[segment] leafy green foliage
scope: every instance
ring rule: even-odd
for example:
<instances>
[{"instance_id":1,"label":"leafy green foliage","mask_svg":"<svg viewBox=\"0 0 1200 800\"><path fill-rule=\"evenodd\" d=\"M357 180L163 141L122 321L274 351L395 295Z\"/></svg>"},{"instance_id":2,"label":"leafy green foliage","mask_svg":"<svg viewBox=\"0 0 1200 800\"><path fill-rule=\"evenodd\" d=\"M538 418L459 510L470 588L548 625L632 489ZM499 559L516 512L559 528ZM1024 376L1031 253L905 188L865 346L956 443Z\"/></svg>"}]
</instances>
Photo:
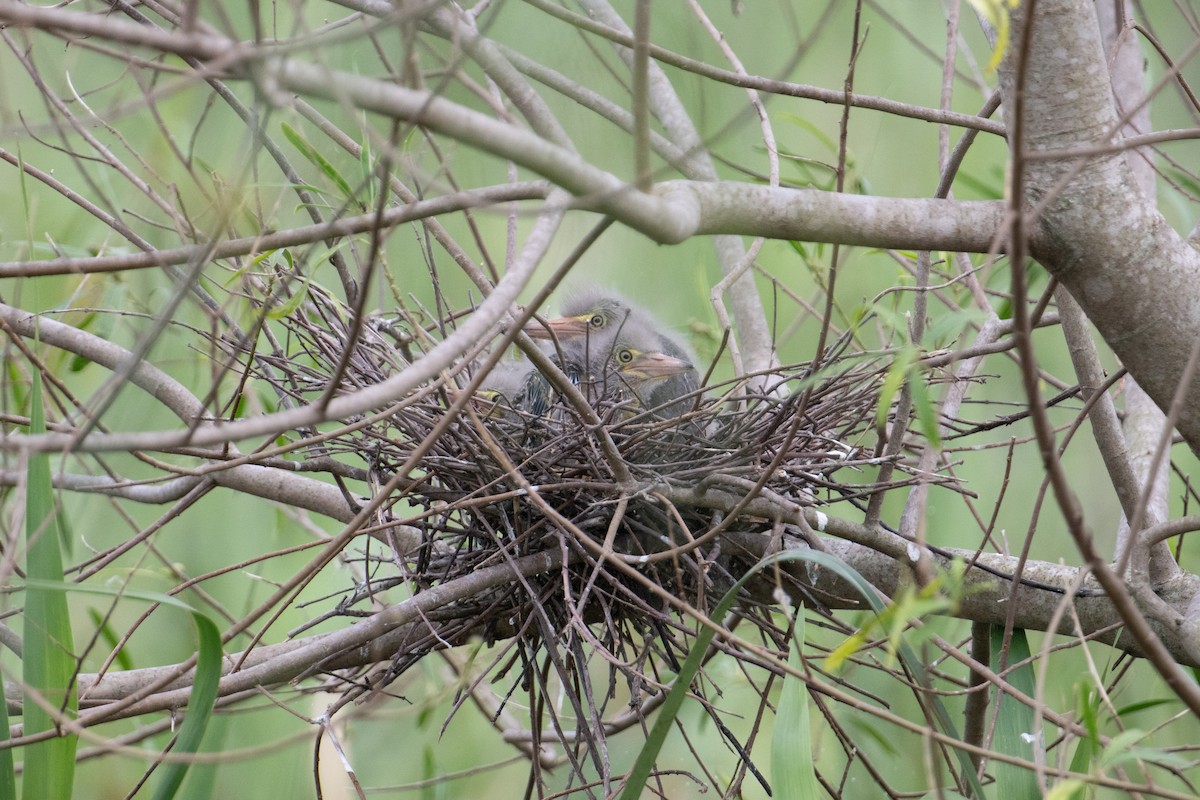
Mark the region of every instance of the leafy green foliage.
<instances>
[{"instance_id":1,"label":"leafy green foliage","mask_svg":"<svg viewBox=\"0 0 1200 800\"><path fill-rule=\"evenodd\" d=\"M963 590L962 583L965 566L961 561L955 561L950 570L940 571L926 586L918 588L912 584L905 585L897 593L892 603L876 613L869 615L863 625L825 658L825 668L835 672L842 669L848 659L874 639L883 636L888 641L887 650L888 656L893 662L900 646L901 637L908 634L910 645L925 637L924 629L909 629L910 621L940 614L953 614L960 604Z\"/></svg>"},{"instance_id":2,"label":"leafy green foliage","mask_svg":"<svg viewBox=\"0 0 1200 800\"><path fill-rule=\"evenodd\" d=\"M1097 714L1100 703L1099 693L1093 688L1090 682L1080 681L1076 687L1077 702L1076 707L1077 717L1087 731L1086 736L1080 740L1070 763L1070 771L1084 773L1089 772L1093 760L1100 750L1099 728Z\"/></svg>"},{"instance_id":3,"label":"leafy green foliage","mask_svg":"<svg viewBox=\"0 0 1200 800\"><path fill-rule=\"evenodd\" d=\"M354 193L350 184L336 167L326 158L298 131L290 125L285 123L280 125L283 134L294 147L300 152L303 157L319 169L336 187L342 198L348 201L353 199Z\"/></svg>"},{"instance_id":4,"label":"leafy green foliage","mask_svg":"<svg viewBox=\"0 0 1200 800\"><path fill-rule=\"evenodd\" d=\"M211 719L215 704L221 671L222 646L220 633L213 621L199 612L193 612L192 616L198 634L198 654L193 686L187 714L180 728L174 752L181 754L193 754L199 752L205 731ZM155 800L171 800L177 793L190 765L185 761L173 761L164 767L163 776L155 795Z\"/></svg>"},{"instance_id":5,"label":"leafy green foliage","mask_svg":"<svg viewBox=\"0 0 1200 800\"><path fill-rule=\"evenodd\" d=\"M197 660L187 714L176 738L173 752L184 755L198 752L215 706L219 684L223 648L219 630L213 620L175 597L158 593L143 592L99 586L81 586L30 578L26 583L27 592L45 592L62 597L68 592L141 600L182 610L190 614L196 627L198 642ZM171 800L177 792L190 765L185 761L173 761L164 767L164 776L155 794L155 800Z\"/></svg>"},{"instance_id":6,"label":"leafy green foliage","mask_svg":"<svg viewBox=\"0 0 1200 800\"><path fill-rule=\"evenodd\" d=\"M51 587L64 586L59 521L50 469L50 455L43 453L30 454L27 468L26 533L28 584L24 617L23 679L26 686L23 709L26 735L59 729L58 716L73 718L77 711L75 678L76 664L69 611L65 595ZM23 796L29 800L68 800L72 795L77 737L71 733L28 745L24 751ZM40 374L35 374L31 394L31 432L38 433L45 431Z\"/></svg>"},{"instance_id":7,"label":"leafy green foliage","mask_svg":"<svg viewBox=\"0 0 1200 800\"><path fill-rule=\"evenodd\" d=\"M1129 766L1138 761L1143 761L1179 769L1184 769L1190 765L1187 759L1161 748L1142 747L1138 744L1149 736L1149 732L1139 729L1133 728L1121 732L1112 738L1098 759L1098 765L1105 769L1117 769Z\"/></svg>"},{"instance_id":8,"label":"leafy green foliage","mask_svg":"<svg viewBox=\"0 0 1200 800\"><path fill-rule=\"evenodd\" d=\"M1033 709L1005 694L998 699L994 748L1000 752L1030 761L1037 755L1034 748L1041 745L1034 740ZM1021 766L997 761L995 767L996 782L1003 797L1013 800L1035 799L1041 797L1035 772ZM1024 630L1013 631L1008 650L1008 664L1020 664L1006 673L1009 684L1028 696L1035 695L1035 683L1027 636ZM992 670L999 672L1004 665L998 663L1002 653L1004 629L1000 626L991 626Z\"/></svg>"},{"instance_id":9,"label":"leafy green foliage","mask_svg":"<svg viewBox=\"0 0 1200 800\"><path fill-rule=\"evenodd\" d=\"M816 779L814 764L815 749L812 737L806 684L794 675L789 674L784 676L771 743L771 771L773 791L780 797L809 799L820 797L820 788ZM799 673L803 668L800 655L805 641L804 616L802 612L795 614L794 644L789 657L789 665Z\"/></svg>"}]
</instances>

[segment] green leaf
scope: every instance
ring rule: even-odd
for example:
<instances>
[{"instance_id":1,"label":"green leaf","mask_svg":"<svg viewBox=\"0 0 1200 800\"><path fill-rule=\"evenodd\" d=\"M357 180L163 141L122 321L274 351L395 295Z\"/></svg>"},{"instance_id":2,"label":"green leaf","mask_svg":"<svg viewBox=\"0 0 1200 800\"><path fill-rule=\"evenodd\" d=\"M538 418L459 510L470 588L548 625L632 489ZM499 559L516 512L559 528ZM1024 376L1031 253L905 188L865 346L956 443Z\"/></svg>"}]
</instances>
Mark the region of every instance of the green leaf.
<instances>
[{"instance_id":1,"label":"green leaf","mask_svg":"<svg viewBox=\"0 0 1200 800\"><path fill-rule=\"evenodd\" d=\"M620 800L639 800L654 764L703 660L705 654L715 634L714 629L701 625L691 648L674 681L628 777ZM791 551L768 557L750 569L718 602L711 615L711 619L722 620L732 607L742 587L760 570L779 560L803 558L818 563L825 561L830 565L837 565L853 572L851 568L824 553L813 551L798 552ZM862 578L858 576L865 588L872 591Z\"/></svg>"},{"instance_id":2,"label":"green leaf","mask_svg":"<svg viewBox=\"0 0 1200 800\"><path fill-rule=\"evenodd\" d=\"M215 705L221 673L222 645L220 632L212 620L198 612L193 612L192 617L197 629L198 643L198 654L192 690L188 705L188 712L180 729L173 752L180 754L193 754L198 752ZM171 800L178 790L190 765L187 761L169 763L165 765L161 782L155 794L155 800Z\"/></svg>"},{"instance_id":3,"label":"green leaf","mask_svg":"<svg viewBox=\"0 0 1200 800\"><path fill-rule=\"evenodd\" d=\"M987 177L981 178L966 170L960 171L956 179L957 183L967 186L977 192L982 198L1000 200L1004 198L1003 185L1004 187L1004 176L1001 170L995 169L990 181Z\"/></svg>"},{"instance_id":4,"label":"green leaf","mask_svg":"<svg viewBox=\"0 0 1200 800\"><path fill-rule=\"evenodd\" d=\"M1200 182L1193 177L1182 170L1172 168L1167 170L1173 180L1177 182L1185 188L1189 193L1194 194L1200 193Z\"/></svg>"},{"instance_id":5,"label":"green leaf","mask_svg":"<svg viewBox=\"0 0 1200 800\"><path fill-rule=\"evenodd\" d=\"M1034 726L1032 709L1006 694L999 698L994 745L997 751L1030 761L1034 760L1034 743L1031 738ZM1035 772L1017 765L997 761L994 767L999 796L1009 800L1035 800L1041 797ZM1006 673L1009 683L1027 696L1035 696L1034 676L1027 636L1024 630L1018 629L1013 631L1008 653L1008 663L1028 662ZM992 660L991 667L996 673L1001 670L999 659L1002 652L1004 631L1003 627L993 625L990 630Z\"/></svg>"},{"instance_id":6,"label":"green leaf","mask_svg":"<svg viewBox=\"0 0 1200 800\"><path fill-rule=\"evenodd\" d=\"M1089 773L1093 762L1100 750L1097 713L1100 701L1098 693L1092 690L1090 682L1081 680L1077 685L1077 715L1087 732L1086 736L1080 739L1069 766L1070 771L1078 773Z\"/></svg>"},{"instance_id":7,"label":"green leaf","mask_svg":"<svg viewBox=\"0 0 1200 800\"><path fill-rule=\"evenodd\" d=\"M906 346L898 352L885 378L880 390L880 397L877 405L875 423L877 428L883 428L893 404L893 399L908 376L910 368L917 358L917 350L910 346Z\"/></svg>"},{"instance_id":8,"label":"green leaf","mask_svg":"<svg viewBox=\"0 0 1200 800\"><path fill-rule=\"evenodd\" d=\"M1174 753L1156 748L1137 747L1136 744L1149 736L1148 732L1138 729L1129 729L1114 736L1098 761L1104 769L1113 769L1128 765L1138 761L1146 761L1164 766L1185 769L1190 765L1187 760Z\"/></svg>"},{"instance_id":9,"label":"green leaf","mask_svg":"<svg viewBox=\"0 0 1200 800\"><path fill-rule=\"evenodd\" d=\"M345 199L352 200L354 196L353 191L349 183L333 165L310 144L304 138L298 131L284 122L281 126L283 134L296 149L309 161L320 169L337 187Z\"/></svg>"},{"instance_id":10,"label":"green leaf","mask_svg":"<svg viewBox=\"0 0 1200 800\"><path fill-rule=\"evenodd\" d=\"M117 648L120 644L120 640L112 627L100 612L94 608L88 608L88 615L101 637L110 648ZM121 647L115 654L115 661L120 670L129 670L134 668L134 664L125 647Z\"/></svg>"},{"instance_id":11,"label":"green leaf","mask_svg":"<svg viewBox=\"0 0 1200 800\"><path fill-rule=\"evenodd\" d=\"M924 436L936 450L941 448L940 429L937 410L930 397L924 375L919 371L913 370L909 376L909 384L914 408L921 431Z\"/></svg>"},{"instance_id":12,"label":"green leaf","mask_svg":"<svg viewBox=\"0 0 1200 800\"><path fill-rule=\"evenodd\" d=\"M306 275L301 285L285 302L270 309L267 316L272 319L285 319L291 316L302 304L307 299L309 286L311 278Z\"/></svg>"},{"instance_id":13,"label":"green leaf","mask_svg":"<svg viewBox=\"0 0 1200 800\"><path fill-rule=\"evenodd\" d=\"M809 258L806 245L804 242L794 240L790 240L786 243L806 262Z\"/></svg>"},{"instance_id":14,"label":"green leaf","mask_svg":"<svg viewBox=\"0 0 1200 800\"><path fill-rule=\"evenodd\" d=\"M186 791L183 796L190 800L208 800L215 797L223 797L227 795L217 793L216 788L220 771L223 766L223 762L202 762L191 765ZM227 746L228 731L231 726L230 717L214 715L208 726L201 752L214 754L224 752ZM236 726L245 723L235 720L232 725Z\"/></svg>"},{"instance_id":15,"label":"green leaf","mask_svg":"<svg viewBox=\"0 0 1200 800\"><path fill-rule=\"evenodd\" d=\"M1103 766L1111 766L1115 760L1120 759L1122 753L1147 736L1145 731L1136 728L1132 728L1121 732L1112 737L1102 757L1101 762Z\"/></svg>"},{"instance_id":16,"label":"green leaf","mask_svg":"<svg viewBox=\"0 0 1200 800\"><path fill-rule=\"evenodd\" d=\"M1159 698L1132 703L1117 709L1117 715L1123 719L1135 713L1165 705L1171 705L1178 702L1177 698L1173 699Z\"/></svg>"},{"instance_id":17,"label":"green leaf","mask_svg":"<svg viewBox=\"0 0 1200 800\"><path fill-rule=\"evenodd\" d=\"M8 385L12 393L13 401L16 408L25 408L27 399L27 396L23 388L24 384L24 376L18 364L15 360L9 360L7 369L8 375Z\"/></svg>"},{"instance_id":18,"label":"green leaf","mask_svg":"<svg viewBox=\"0 0 1200 800\"><path fill-rule=\"evenodd\" d=\"M805 682L794 675L788 674L784 676L771 743L771 767L772 787L777 797L807 800L819 798L820 794L813 761L815 749L812 744L807 690ZM802 611L795 614L794 644L788 662L797 672L802 670L801 654L805 640L804 615Z\"/></svg>"},{"instance_id":19,"label":"green leaf","mask_svg":"<svg viewBox=\"0 0 1200 800\"><path fill-rule=\"evenodd\" d=\"M0 749L0 800L16 800L15 771L12 748ZM0 740L8 740L10 732L7 702L0 702ZM0 699L5 698L3 672L0 672Z\"/></svg>"},{"instance_id":20,"label":"green leaf","mask_svg":"<svg viewBox=\"0 0 1200 800\"><path fill-rule=\"evenodd\" d=\"M1077 779L1067 779L1056 784L1045 794L1045 800L1086 800L1088 787L1086 783Z\"/></svg>"},{"instance_id":21,"label":"green leaf","mask_svg":"<svg viewBox=\"0 0 1200 800\"><path fill-rule=\"evenodd\" d=\"M22 203L25 214L25 219L27 246L31 248L34 246L34 239L33 222L34 216L33 209L30 199L22 150L19 146L17 152L18 166L17 171Z\"/></svg>"},{"instance_id":22,"label":"green leaf","mask_svg":"<svg viewBox=\"0 0 1200 800\"><path fill-rule=\"evenodd\" d=\"M359 163L362 185L366 188L367 196L364 205L371 208L375 207L378 196L376 189L377 185L374 167L375 160L373 154L369 137L364 137L360 146Z\"/></svg>"},{"instance_id":23,"label":"green leaf","mask_svg":"<svg viewBox=\"0 0 1200 800\"><path fill-rule=\"evenodd\" d=\"M917 643L928 635L924 628L909 629L909 621L936 615L951 614L958 608L963 591L963 578L966 564L956 559L948 570L940 570L936 576L919 590L912 584L906 584L896 592L892 602L869 618L857 631L832 650L825 660L825 668L833 673L840 670L845 662L869 642L880 635L885 635L888 641L888 660L892 663L902 644L901 637L907 634L909 644Z\"/></svg>"},{"instance_id":24,"label":"green leaf","mask_svg":"<svg viewBox=\"0 0 1200 800\"><path fill-rule=\"evenodd\" d=\"M68 605L63 591L28 586L26 592L24 627L23 679L26 687L23 708L26 735L57 729L54 718L38 701L71 718L77 715L75 676L76 666ZM26 517L27 574L31 580L59 588L65 588L60 547L60 526L51 479L50 455L37 452L29 456ZM72 795L77 736L63 735L30 745L24 751L23 797L29 800L68 800ZM45 431L40 374L35 371L32 384L30 432L35 435Z\"/></svg>"},{"instance_id":25,"label":"green leaf","mask_svg":"<svg viewBox=\"0 0 1200 800\"><path fill-rule=\"evenodd\" d=\"M188 711L175 742L174 753L189 754L198 752L216 701L221 673L222 645L219 629L211 619L175 597L158 593L135 591L124 588L116 589L104 586L85 586L46 581L39 579L28 579L25 585L27 593L45 592L63 596L68 592L141 600L186 611L190 614L196 627L198 642L198 653ZM175 795L190 765L185 761L164 765L162 781L155 795L155 800L168 800Z\"/></svg>"},{"instance_id":26,"label":"green leaf","mask_svg":"<svg viewBox=\"0 0 1200 800\"><path fill-rule=\"evenodd\" d=\"M12 748L5 748L0 751L0 800L16 800L15 770L12 752ZM0 702L0 738L5 739L9 738L9 720L6 702ZM4 687L3 674L0 672L0 697L7 697L3 693Z\"/></svg>"},{"instance_id":27,"label":"green leaf","mask_svg":"<svg viewBox=\"0 0 1200 800\"><path fill-rule=\"evenodd\" d=\"M897 747L895 739L882 729L882 724L876 724L874 719L869 715L852 715L846 722L870 738L880 750L894 757L900 757L900 751Z\"/></svg>"}]
</instances>

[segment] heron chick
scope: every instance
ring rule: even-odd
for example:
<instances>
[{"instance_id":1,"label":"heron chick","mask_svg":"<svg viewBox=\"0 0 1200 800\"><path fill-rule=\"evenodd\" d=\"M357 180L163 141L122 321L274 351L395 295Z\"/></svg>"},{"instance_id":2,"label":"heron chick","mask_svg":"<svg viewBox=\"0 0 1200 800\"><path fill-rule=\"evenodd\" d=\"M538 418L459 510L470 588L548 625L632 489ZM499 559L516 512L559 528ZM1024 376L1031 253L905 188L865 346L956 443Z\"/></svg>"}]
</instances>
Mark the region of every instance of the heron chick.
<instances>
[{"instance_id":1,"label":"heron chick","mask_svg":"<svg viewBox=\"0 0 1200 800\"><path fill-rule=\"evenodd\" d=\"M574 346L581 339L596 338L602 340L607 334L622 338L624 330L631 329L626 339L639 342L636 348L642 352L653 352L690 364L687 368L675 371L667 376L657 376L645 385L648 392L639 395L643 406L664 417L681 416L691 408L699 387L699 375L694 366L694 357L682 341L670 333L664 324L648 311L614 292L596 287L583 287L570 294L562 303L560 316L545 323L531 322L524 331L534 339L557 341L560 347Z\"/></svg>"},{"instance_id":2,"label":"heron chick","mask_svg":"<svg viewBox=\"0 0 1200 800\"><path fill-rule=\"evenodd\" d=\"M592 335L587 329L582 335L563 337L551 359L591 403L606 399L629 404L634 409L652 408L656 391L665 382L695 369L689 360L658 351L659 340L651 330L635 321L627 321L617 327ZM500 363L484 385L486 390L503 395L516 409L535 416L545 416L557 402L557 394L551 381L526 359Z\"/></svg>"}]
</instances>

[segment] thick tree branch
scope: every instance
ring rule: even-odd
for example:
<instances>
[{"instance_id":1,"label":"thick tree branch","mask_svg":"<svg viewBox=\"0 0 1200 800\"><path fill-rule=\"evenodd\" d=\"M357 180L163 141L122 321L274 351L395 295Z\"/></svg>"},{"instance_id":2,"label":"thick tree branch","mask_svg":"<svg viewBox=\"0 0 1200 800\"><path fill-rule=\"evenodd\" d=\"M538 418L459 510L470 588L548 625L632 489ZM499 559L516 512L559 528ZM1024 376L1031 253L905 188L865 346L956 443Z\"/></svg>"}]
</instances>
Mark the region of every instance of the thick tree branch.
<instances>
[{"instance_id":1,"label":"thick tree branch","mask_svg":"<svg viewBox=\"0 0 1200 800\"><path fill-rule=\"evenodd\" d=\"M1167 223L1140 189L1124 152L1076 159L1026 161L1024 166L1025 204L1035 211L1040 238L1033 246L1034 255L1064 284L1137 381L1162 409L1167 409L1176 393L1193 344L1200 338L1200 256ZM1039 1L1027 65L1025 136L1029 153L1111 143L1120 137L1121 124L1114 103L1093 5L1072 0ZM1200 380L1191 382L1177 426L1194 451L1200 452ZM1015 85L1015 66L1010 56L1000 72L1006 107L1011 107Z\"/></svg>"},{"instance_id":2,"label":"thick tree branch","mask_svg":"<svg viewBox=\"0 0 1200 800\"><path fill-rule=\"evenodd\" d=\"M221 695L287 683L314 671L351 668L389 660L403 643L420 639L430 631L423 616L520 581L520 577L542 573L562 567L560 551L524 556L514 562L480 570L431 589L339 631L255 648L243 659L239 653L226 657ZM996 554L977 555L968 550L947 550L934 558L941 567L948 567L951 559L961 559L975 565L966 572L958 617L1003 626L1011 602L1015 604L1017 628L1044 630L1080 569L1047 562L1026 562L1019 587L1004 577L1016 570L1018 558ZM106 719L104 705L119 701L178 669L175 665L79 676L80 698L94 710L81 716L84 723ZM1085 637L1137 653L1136 647L1122 631L1120 618L1110 601L1089 581L1073 602ZM886 594L893 594L907 578L907 568L896 559L845 539L829 538L830 550ZM863 600L830 571L809 572L802 564L783 564L782 569L800 586L817 595L830 608L865 608ZM158 692L121 712L120 716L127 717L186 705L193 673L189 671ZM737 532L724 535L733 553L749 565L770 554L772 538L768 533ZM1162 597L1174 607L1183 609L1200 588L1200 578L1191 577L1172 586ZM857 524L808 509L804 513L813 523L821 522L830 533L850 533ZM1182 663L1195 666L1177 635L1165 630L1159 632L1166 646ZM1063 619L1058 632L1067 636L1076 635L1074 620ZM446 645L460 644L478 634L469 628ZM711 501L731 508L736 498ZM240 671L230 673L231 664L243 663Z\"/></svg>"}]
</instances>

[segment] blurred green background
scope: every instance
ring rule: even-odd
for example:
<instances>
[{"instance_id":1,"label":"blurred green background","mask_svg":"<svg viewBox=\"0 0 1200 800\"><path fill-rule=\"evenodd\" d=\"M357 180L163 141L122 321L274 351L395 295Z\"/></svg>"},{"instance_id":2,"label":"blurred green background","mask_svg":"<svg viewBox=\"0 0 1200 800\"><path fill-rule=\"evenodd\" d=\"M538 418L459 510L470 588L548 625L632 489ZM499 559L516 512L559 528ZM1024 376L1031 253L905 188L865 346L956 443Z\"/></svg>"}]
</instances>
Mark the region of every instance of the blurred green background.
<instances>
[{"instance_id":1,"label":"blurred green background","mask_svg":"<svg viewBox=\"0 0 1200 800\"><path fill-rule=\"evenodd\" d=\"M307 223L294 194L243 123L193 77L131 69L108 55L36 31L9 31L84 131L152 181L158 194L197 223L198 237L244 235ZM483 715L468 703L446 722L461 686L443 660L432 655L397 681L387 695L347 711L342 746L371 797L521 797L530 773L526 761L480 770L515 756ZM139 548L92 580L163 592L187 577L249 562L202 584L209 601L189 592L188 601L240 617L307 562L305 552L255 559L339 530L328 520L298 517L264 501L219 490L154 533L153 549ZM974 499L934 487L925 524L932 544L973 548L979 537L975 513L986 519L1004 491L994 530L1013 553L1032 535L1031 558L1077 560L1053 503L1034 515L1042 474L1028 424L1018 422L969 438L953 469ZM296 714L320 717L330 697L301 698L284 686L222 715L209 740L222 763L195 769L184 789L192 797L313 797L312 726ZM61 112L48 109L12 48L0 55L0 145L120 215L155 247L172 248L188 240L118 171L97 161L79 133L60 133ZM616 286L685 334L705 365L715 357L721 334L707 294L720 275L711 242L700 238L669 248L615 226L590 250L566 282ZM839 90L845 82L854 16L852 3L713 2L704 7L751 74ZM853 91L929 107L938 106L945 21L941 4L905 3L865 7ZM176 289L157 269L130 273L0 281L5 303L45 311L132 349ZM0 257L5 260L134 251L128 242L63 198L7 165L0 188ZM846 190L896 196L929 196L937 184L938 127L857 108L848 117ZM495 3L479 20L482 31L628 107L627 71L600 41L592 51L575 32L529 5L511 1ZM756 279L785 364L811 359L820 320L783 296L783 289L822 309L833 247L767 241L757 260ZM766 173L763 139L742 90L669 67L668 74L728 180L748 180ZM864 347L902 345L911 279L886 252L841 248L838 257L835 323L875 313L862 332ZM466 308L479 294L418 228L405 225L390 235L370 307L386 311L396 304L390 281L410 308L437 308L433 280L456 308ZM764 96L788 183L831 188L842 108L813 101ZM165 508L113 504L103 497L63 494L75 564L158 520ZM689 741L676 733L659 765L685 770L662 778L667 797L701 795L689 749L720 779L731 775L738 762L694 703L682 717ZM280 126L293 127L344 175L361 181L366 170L292 111L267 106L247 82L231 83L332 209L345 200L333 184L289 147ZM900 792L926 787L920 738L842 709L843 723ZM200 393L212 380L213 359L190 326L205 329L205 317L189 302L153 344L149 359ZM1063 456L1102 550L1111 551L1119 511L1085 425ZM545 90L578 150L597 166L631 177L633 148L621 130ZM192 630L167 608L143 623L121 651L134 667L174 663L193 651ZM654 3L651 36L660 47L724 67L725 59L681 3ZM378 49L360 38L296 54L366 75L383 73L380 51L399 64L406 32L394 25L377 32ZM973 20L964 17L953 108L975 114L996 82L986 68L989 52ZM976 422L1019 411L1024 401L1012 360L991 357L963 414ZM1147 704L1124 721L1147 730L1178 710L1147 666L1135 663L1113 694L1116 707ZM960 200L1002 196L1004 144L983 133L969 153L953 192ZM83 762L76 780L80 797L126 797L146 764L128 756L104 755ZM734 662L722 658L710 669L729 728L743 739L755 724L756 690ZM353 577L334 564L264 634L270 642L332 607ZM103 420L110 430L166 429L176 421L136 389L126 387ZM282 37L350 13L330 3L272 7L261 19L267 35ZM506 165L463 146L440 140L455 180L468 186L505 180ZM1045 690L1049 706L1070 710L1079 682L1091 685L1079 650L1055 656ZM441 167L420 135L401 145L397 167L412 185L442 186ZM910 692L873 671L852 667L843 677L910 719L918 716ZM928 349L962 347L972 314L933 304ZM51 353L46 358L78 397L88 398L109 377L103 369ZM538 273L546 280L596 221L594 215L571 213ZM229 263L206 266L202 281L237 316L250 314ZM489 257L503 270L508 221L501 208L473 212ZM1062 338L1052 329L1036 334L1041 367L1073 384ZM334 103L315 103L363 141L386 134L386 121L347 113ZM1195 214L1191 198L1163 183L1161 210L1179 231L1190 230ZM353 797L336 755L325 747L320 758L325 797ZM1194 37L1162 5L1156 30L1169 52L1181 52ZM1192 125L1184 104L1168 92L1153 106L1156 129ZM819 766L836 778L846 759L816 713ZM78 642L89 642L104 601L73 596ZM251 36L250 7L226 4L209 21L240 36ZM321 248L293 252L320 285L337 286ZM631 764L641 740L633 730L610 741L610 755L619 772ZM478 109L482 101L456 80L442 87L433 71L427 85ZM482 257L461 215L441 220L476 261ZM112 455L108 462L117 473L136 478L157 473L128 455ZM1195 721L1170 727L1155 745L1195 744ZM109 627L124 632L144 609L122 602ZM9 374L3 396L9 411L22 407L20 376ZM932 625L948 641L964 640L967 623L939 620ZM768 770L769 714L753 751L758 767ZM1008 291L1007 263L983 271L987 287ZM857 764L848 767L844 796L855 797L855 784L874 785ZM109 647L98 646L84 659L84 671L100 669ZM95 729L101 737L117 737L137 726L123 721ZM447 48L436 40L419 57L435 67ZM1074 400L1053 411L1056 423L1068 424L1079 408ZM1115 656L1098 645L1092 653L1105 677ZM166 731L140 745L153 754L167 743ZM508 704L519 719L526 696L518 687ZM1046 288L1046 276L1036 267L1030 274L1034 293ZM906 498L893 494L885 517L895 519ZM732 374L727 356L715 364L715 380ZM1179 452L1180 474L1194 472L1194 459ZM550 787L561 787L564 770L542 776ZM1185 512L1176 474L1172 510ZM745 797L766 796L752 780L745 781ZM1010 442L1016 442L1009 480L1003 483ZM1174 145L1185 162L1196 145ZM481 73L468 63L460 68L478 82ZM1162 64L1150 58L1151 78L1161 75ZM813 634L827 646L841 636ZM630 19L632 2L615 4ZM1188 549L1182 565L1199 566Z\"/></svg>"}]
</instances>

